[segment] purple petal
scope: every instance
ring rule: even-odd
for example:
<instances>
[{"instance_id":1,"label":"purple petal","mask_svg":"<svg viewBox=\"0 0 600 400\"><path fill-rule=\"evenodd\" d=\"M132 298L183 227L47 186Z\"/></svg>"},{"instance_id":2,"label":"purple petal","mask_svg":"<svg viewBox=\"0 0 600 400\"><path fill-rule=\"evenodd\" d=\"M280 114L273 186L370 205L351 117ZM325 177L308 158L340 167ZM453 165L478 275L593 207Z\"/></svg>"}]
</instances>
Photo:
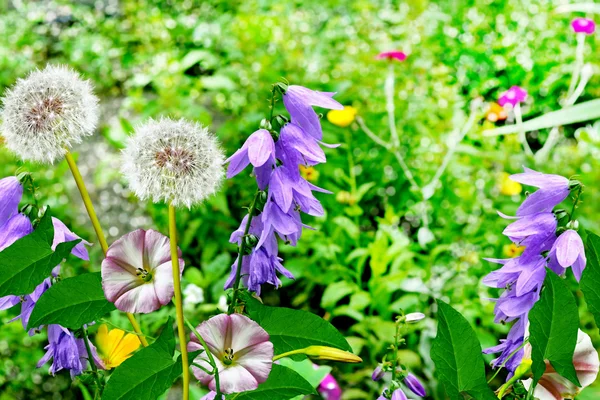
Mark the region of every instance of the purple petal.
<instances>
[{"instance_id":1,"label":"purple petal","mask_svg":"<svg viewBox=\"0 0 600 400\"><path fill-rule=\"evenodd\" d=\"M566 268L572 265L581 254L584 254L584 246L580 237L576 231L572 230L565 230L557 239L554 245L556 252L556 257L558 262L562 267Z\"/></svg>"},{"instance_id":2,"label":"purple petal","mask_svg":"<svg viewBox=\"0 0 600 400\"><path fill-rule=\"evenodd\" d=\"M33 232L33 228L29 218L22 214L16 214L8 220L8 222L1 227L0 232L0 251L3 250L11 245L16 241L29 234Z\"/></svg>"},{"instance_id":3,"label":"purple petal","mask_svg":"<svg viewBox=\"0 0 600 400\"><path fill-rule=\"evenodd\" d=\"M0 180L0 228L14 215L18 213L18 206L21 200L23 192L23 188L18 179L11 176L12 177L7 177Z\"/></svg>"},{"instance_id":4,"label":"purple petal","mask_svg":"<svg viewBox=\"0 0 600 400\"><path fill-rule=\"evenodd\" d=\"M282 141L282 145L287 148L292 148L298 151L305 159L310 160L311 164L322 163L326 162L326 158L324 153L315 139L303 131L301 127L293 123L288 123L282 129L280 139Z\"/></svg>"},{"instance_id":5,"label":"purple petal","mask_svg":"<svg viewBox=\"0 0 600 400\"><path fill-rule=\"evenodd\" d=\"M344 106L331 98L336 93L315 91L304 87L295 85L290 85L283 98L292 96L298 98L300 102L313 106L316 106L330 109L343 110Z\"/></svg>"},{"instance_id":6,"label":"purple petal","mask_svg":"<svg viewBox=\"0 0 600 400\"><path fill-rule=\"evenodd\" d=\"M569 180L566 178L559 175L547 174L541 173L528 168L524 168L525 172L523 173L510 175L510 179L519 183L540 188L541 189L550 189L558 191L569 188Z\"/></svg>"},{"instance_id":7,"label":"purple petal","mask_svg":"<svg viewBox=\"0 0 600 400\"><path fill-rule=\"evenodd\" d=\"M243 147L238 150L224 162L229 164L226 175L228 179L232 178L238 174L247 167L250 162L248 154L248 148Z\"/></svg>"},{"instance_id":8,"label":"purple petal","mask_svg":"<svg viewBox=\"0 0 600 400\"><path fill-rule=\"evenodd\" d=\"M9 296L0 297L0 310L5 310L10 308L19 303L21 300L19 296L7 295Z\"/></svg>"},{"instance_id":9,"label":"purple petal","mask_svg":"<svg viewBox=\"0 0 600 400\"><path fill-rule=\"evenodd\" d=\"M74 234L63 222L56 218L52 216L52 221L54 229L54 236L53 238L52 249L55 250L57 245L60 243L81 239L78 235ZM83 239L82 242L78 243L73 249L71 253L80 259L88 261L89 259L89 255L86 246L91 246L91 244Z\"/></svg>"},{"instance_id":10,"label":"purple petal","mask_svg":"<svg viewBox=\"0 0 600 400\"><path fill-rule=\"evenodd\" d=\"M405 385L416 395L421 397L425 397L426 393L425 389L422 384L416 376L411 373L408 373L408 374L404 381Z\"/></svg>"},{"instance_id":11,"label":"purple petal","mask_svg":"<svg viewBox=\"0 0 600 400\"><path fill-rule=\"evenodd\" d=\"M285 173L286 169L281 167L275 169L271 177L269 185L269 194L284 212L288 212L292 204L293 197L292 182Z\"/></svg>"},{"instance_id":12,"label":"purple petal","mask_svg":"<svg viewBox=\"0 0 600 400\"><path fill-rule=\"evenodd\" d=\"M550 212L556 206L566 199L570 193L568 187L560 189L540 189L527 197L518 209L517 212L517 216L524 216L544 212Z\"/></svg>"},{"instance_id":13,"label":"purple petal","mask_svg":"<svg viewBox=\"0 0 600 400\"><path fill-rule=\"evenodd\" d=\"M391 400L408 400L405 393L402 391L403 390L399 388L395 390L392 395Z\"/></svg>"},{"instance_id":14,"label":"purple petal","mask_svg":"<svg viewBox=\"0 0 600 400\"><path fill-rule=\"evenodd\" d=\"M248 158L254 167L259 167L265 164L273 155L275 151L274 142L269 132L264 129L260 129L252 134L246 141L246 145L248 149Z\"/></svg>"}]
</instances>

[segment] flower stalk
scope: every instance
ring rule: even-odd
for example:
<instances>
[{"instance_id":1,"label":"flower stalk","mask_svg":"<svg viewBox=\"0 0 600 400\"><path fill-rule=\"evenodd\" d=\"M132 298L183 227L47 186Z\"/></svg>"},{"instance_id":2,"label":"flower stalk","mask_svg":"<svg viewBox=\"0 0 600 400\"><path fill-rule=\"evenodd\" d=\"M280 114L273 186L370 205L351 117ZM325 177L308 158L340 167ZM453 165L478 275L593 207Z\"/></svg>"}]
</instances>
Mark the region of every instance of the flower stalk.
<instances>
[{"instance_id":1,"label":"flower stalk","mask_svg":"<svg viewBox=\"0 0 600 400\"><path fill-rule=\"evenodd\" d=\"M91 366L92 371L96 381L96 388L95 392L94 399L98 399L101 394L102 390L102 382L99 376L97 367L95 363L93 354L89 343L89 339L86 327L84 326L82 329L83 339L88 356L88 360Z\"/></svg>"},{"instance_id":2,"label":"flower stalk","mask_svg":"<svg viewBox=\"0 0 600 400\"><path fill-rule=\"evenodd\" d=\"M216 388L215 389L216 394L215 398L220 399L222 394L220 388L220 383L219 372L214 359L213 355L210 350L205 340L201 336L193 325L185 317L184 319L185 323L188 327L198 339L202 345L206 354L207 354L209 364L210 364L213 369L210 373L214 375ZM203 369L201 366L197 365L196 366ZM210 372L204 371L208 373Z\"/></svg>"},{"instance_id":3,"label":"flower stalk","mask_svg":"<svg viewBox=\"0 0 600 400\"><path fill-rule=\"evenodd\" d=\"M171 203L169 206L169 230L171 254L173 274L174 292L176 311L176 316L183 370L183 399L186 400L189 398L189 368L187 348L186 343L187 343L185 331L181 287L180 274L179 257L177 243L176 216L175 208Z\"/></svg>"},{"instance_id":4,"label":"flower stalk","mask_svg":"<svg viewBox=\"0 0 600 400\"><path fill-rule=\"evenodd\" d=\"M104 234L88 191L82 176L77 166L76 162L71 153L68 150L65 155L65 158L70 169L79 191L85 207L101 247L105 256L108 250L108 245ZM130 313L126 313L127 318L138 336L143 346L147 347L148 343L142 332L140 327L133 314Z\"/></svg>"}]
</instances>

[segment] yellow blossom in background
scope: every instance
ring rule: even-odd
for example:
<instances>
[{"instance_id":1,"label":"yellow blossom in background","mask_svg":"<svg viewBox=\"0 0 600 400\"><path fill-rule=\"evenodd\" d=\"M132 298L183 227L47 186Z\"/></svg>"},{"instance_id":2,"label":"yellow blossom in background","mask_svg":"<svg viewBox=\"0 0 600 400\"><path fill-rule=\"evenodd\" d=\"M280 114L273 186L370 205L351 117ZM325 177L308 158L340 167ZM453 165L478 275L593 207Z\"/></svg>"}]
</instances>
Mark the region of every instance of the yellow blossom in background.
<instances>
[{"instance_id":1,"label":"yellow blossom in background","mask_svg":"<svg viewBox=\"0 0 600 400\"><path fill-rule=\"evenodd\" d=\"M506 172L502 172L499 181L499 186L501 194L510 196L515 195L521 193L522 189L521 184L510 179L510 175Z\"/></svg>"},{"instance_id":2,"label":"yellow blossom in background","mask_svg":"<svg viewBox=\"0 0 600 400\"><path fill-rule=\"evenodd\" d=\"M516 257L521 255L525 249L525 246L519 246L513 243L502 246L504 247L503 248L503 253L506 257L511 258Z\"/></svg>"},{"instance_id":3,"label":"yellow blossom in background","mask_svg":"<svg viewBox=\"0 0 600 400\"><path fill-rule=\"evenodd\" d=\"M343 110L332 110L327 113L327 117L328 121L337 126L342 127L346 127L350 125L354 120L357 113L357 109L351 106L345 106Z\"/></svg>"},{"instance_id":4,"label":"yellow blossom in background","mask_svg":"<svg viewBox=\"0 0 600 400\"><path fill-rule=\"evenodd\" d=\"M486 114L486 119L491 122L501 121L506 119L508 115L507 114L506 110L501 106L497 103L494 102L490 103L489 108Z\"/></svg>"},{"instance_id":5,"label":"yellow blossom in background","mask_svg":"<svg viewBox=\"0 0 600 400\"><path fill-rule=\"evenodd\" d=\"M132 355L134 351L138 349L141 343L138 337L134 334L125 334L124 330L116 329L108 330L107 326L103 323L98 329L96 336L96 343L99 355L103 362L105 367L107 370L118 366Z\"/></svg>"},{"instance_id":6,"label":"yellow blossom in background","mask_svg":"<svg viewBox=\"0 0 600 400\"><path fill-rule=\"evenodd\" d=\"M311 166L305 167L307 166L301 165L299 167L301 175L305 180L313 182L317 180L319 176L319 172L314 168Z\"/></svg>"}]
</instances>

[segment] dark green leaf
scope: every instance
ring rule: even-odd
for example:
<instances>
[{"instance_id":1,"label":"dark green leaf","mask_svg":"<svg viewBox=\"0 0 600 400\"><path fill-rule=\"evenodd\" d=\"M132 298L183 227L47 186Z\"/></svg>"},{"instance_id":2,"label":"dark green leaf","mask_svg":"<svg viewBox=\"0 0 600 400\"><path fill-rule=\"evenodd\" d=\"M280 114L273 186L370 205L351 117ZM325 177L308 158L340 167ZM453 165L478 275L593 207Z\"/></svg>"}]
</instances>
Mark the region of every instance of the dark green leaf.
<instances>
[{"instance_id":1,"label":"dark green leaf","mask_svg":"<svg viewBox=\"0 0 600 400\"><path fill-rule=\"evenodd\" d=\"M243 297L246 303L246 310L251 318L267 331L274 346L275 356L292 350L301 349L313 345L329 346L352 352L352 349L342 334L332 325L318 316L309 312L280 307L274 307L266 306L250 296L248 292L244 292Z\"/></svg>"},{"instance_id":2,"label":"dark green leaf","mask_svg":"<svg viewBox=\"0 0 600 400\"><path fill-rule=\"evenodd\" d=\"M588 307L590 311L594 316L596 323L596 325L600 327L600 238L598 235L588 232L585 248L587 263L586 267L583 272L580 284L581 289L584 295Z\"/></svg>"},{"instance_id":3,"label":"dark green leaf","mask_svg":"<svg viewBox=\"0 0 600 400\"><path fill-rule=\"evenodd\" d=\"M105 388L102 398L104 400L122 400L155 399L171 387L175 379L181 375L182 371L181 356L174 362L173 357L175 349L175 340L173 328L173 322L170 317L159 338L149 346L140 350L114 370Z\"/></svg>"},{"instance_id":4,"label":"dark green leaf","mask_svg":"<svg viewBox=\"0 0 600 400\"><path fill-rule=\"evenodd\" d=\"M441 300L437 300L438 308L438 328L437 335L432 344L431 357L435 364L438 377L445 389L448 396L453 400L462 400L469 397L480 400L493 400L497 398L488 386L486 381L484 361L482 355L482 349L475 333L465 318L457 311Z\"/></svg>"},{"instance_id":5,"label":"dark green leaf","mask_svg":"<svg viewBox=\"0 0 600 400\"><path fill-rule=\"evenodd\" d=\"M231 394L226 396L226 400L271 400L275 399L280 400L287 400L300 395L305 395L314 394L315 391L311 384L296 372L286 367L277 364L273 364L272 369L267 380L258 386L257 390Z\"/></svg>"},{"instance_id":6,"label":"dark green leaf","mask_svg":"<svg viewBox=\"0 0 600 400\"><path fill-rule=\"evenodd\" d=\"M51 275L52 269L58 265L81 240L60 243L53 252L51 246L54 234L50 213L47 211L34 232L16 241L0 253L0 297L8 295L28 295L45 279Z\"/></svg>"},{"instance_id":7,"label":"dark green leaf","mask_svg":"<svg viewBox=\"0 0 600 400\"><path fill-rule=\"evenodd\" d=\"M89 273L65 279L51 286L40 298L36 304L29 320L28 329L42 325L57 324L74 330L79 328L85 324L95 320L115 309L114 305L106 300L102 287L100 273Z\"/></svg>"},{"instance_id":8,"label":"dark green leaf","mask_svg":"<svg viewBox=\"0 0 600 400\"><path fill-rule=\"evenodd\" d=\"M549 361L558 373L578 386L580 385L573 363L573 356L577 341L579 320L577 306L574 298L567 286L560 277L548 269L540 299L529 313L530 329L530 341L532 348L532 368L535 383L539 380L546 369L545 360Z\"/></svg>"}]
</instances>

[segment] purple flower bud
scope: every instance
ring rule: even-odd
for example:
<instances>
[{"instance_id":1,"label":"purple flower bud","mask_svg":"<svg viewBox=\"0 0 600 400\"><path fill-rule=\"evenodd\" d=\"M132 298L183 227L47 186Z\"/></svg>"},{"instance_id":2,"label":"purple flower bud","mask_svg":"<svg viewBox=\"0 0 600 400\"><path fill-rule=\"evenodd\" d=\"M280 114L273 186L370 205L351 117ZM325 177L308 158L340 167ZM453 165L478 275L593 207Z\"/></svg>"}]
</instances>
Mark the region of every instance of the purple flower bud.
<instances>
[{"instance_id":1,"label":"purple flower bud","mask_svg":"<svg viewBox=\"0 0 600 400\"><path fill-rule=\"evenodd\" d=\"M575 18L571 23L572 29L573 27L574 32L579 33L584 33L590 35L594 33L596 25L594 21L590 19L584 18Z\"/></svg>"},{"instance_id":2,"label":"purple flower bud","mask_svg":"<svg viewBox=\"0 0 600 400\"><path fill-rule=\"evenodd\" d=\"M23 189L19 181L16 177L12 176L0 180L0 227L6 224L11 217L18 213L18 206L21 200L23 192Z\"/></svg>"},{"instance_id":3,"label":"purple flower bud","mask_svg":"<svg viewBox=\"0 0 600 400\"><path fill-rule=\"evenodd\" d=\"M405 394L402 390L403 389L398 388L393 392L391 400L408 400L407 396Z\"/></svg>"},{"instance_id":4,"label":"purple flower bud","mask_svg":"<svg viewBox=\"0 0 600 400\"><path fill-rule=\"evenodd\" d=\"M372 374L372 380L374 381L378 381L380 380L384 377L385 373L381 365L378 365L375 369Z\"/></svg>"},{"instance_id":5,"label":"purple flower bud","mask_svg":"<svg viewBox=\"0 0 600 400\"><path fill-rule=\"evenodd\" d=\"M582 273L587 261L585 254L583 242L580 236L576 231L569 229L562 233L555 242L550 252L551 259L555 259L558 264L563 268L568 268L570 265L578 282L581 278Z\"/></svg>"},{"instance_id":6,"label":"purple flower bud","mask_svg":"<svg viewBox=\"0 0 600 400\"><path fill-rule=\"evenodd\" d=\"M410 373L409 373L405 379L404 380L404 384L415 394L422 397L426 396L426 392L425 389L422 384L416 376Z\"/></svg>"}]
</instances>

